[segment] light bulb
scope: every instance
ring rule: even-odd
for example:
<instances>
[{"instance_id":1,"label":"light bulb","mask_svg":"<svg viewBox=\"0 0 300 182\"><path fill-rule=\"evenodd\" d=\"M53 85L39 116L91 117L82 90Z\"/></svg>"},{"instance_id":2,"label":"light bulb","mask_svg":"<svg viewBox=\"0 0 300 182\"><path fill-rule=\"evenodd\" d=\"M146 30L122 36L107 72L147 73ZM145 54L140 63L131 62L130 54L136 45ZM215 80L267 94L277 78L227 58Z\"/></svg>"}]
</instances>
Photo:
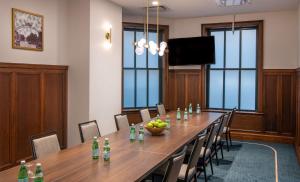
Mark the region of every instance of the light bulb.
<instances>
[{"instance_id":1,"label":"light bulb","mask_svg":"<svg viewBox=\"0 0 300 182\"><path fill-rule=\"evenodd\" d=\"M149 44L149 50L152 55L155 55L157 52L157 45L154 41L150 41Z\"/></svg>"},{"instance_id":2,"label":"light bulb","mask_svg":"<svg viewBox=\"0 0 300 182\"><path fill-rule=\"evenodd\" d=\"M145 43L146 45L146 40L143 38L139 40L137 44L139 47L144 47Z\"/></svg>"},{"instance_id":3,"label":"light bulb","mask_svg":"<svg viewBox=\"0 0 300 182\"><path fill-rule=\"evenodd\" d=\"M160 43L160 49L165 49L167 47L167 43L163 41L163 42Z\"/></svg>"},{"instance_id":4,"label":"light bulb","mask_svg":"<svg viewBox=\"0 0 300 182\"><path fill-rule=\"evenodd\" d=\"M163 56L164 55L164 51L160 50L159 52L159 56Z\"/></svg>"},{"instance_id":5,"label":"light bulb","mask_svg":"<svg viewBox=\"0 0 300 182\"><path fill-rule=\"evenodd\" d=\"M136 47L135 52L137 55L142 55L144 52L144 47Z\"/></svg>"}]
</instances>

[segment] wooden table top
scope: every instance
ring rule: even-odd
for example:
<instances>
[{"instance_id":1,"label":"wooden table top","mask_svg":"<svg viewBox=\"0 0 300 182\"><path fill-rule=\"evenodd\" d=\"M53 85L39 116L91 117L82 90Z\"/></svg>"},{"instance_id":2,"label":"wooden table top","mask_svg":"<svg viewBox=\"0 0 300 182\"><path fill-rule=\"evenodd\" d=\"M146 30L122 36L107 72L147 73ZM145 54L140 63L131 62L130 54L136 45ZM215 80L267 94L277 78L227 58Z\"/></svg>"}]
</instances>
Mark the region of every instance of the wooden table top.
<instances>
[{"instance_id":1,"label":"wooden table top","mask_svg":"<svg viewBox=\"0 0 300 182\"><path fill-rule=\"evenodd\" d=\"M63 150L58 153L47 156L47 157L29 162L33 164L41 162L44 174L44 181L70 181L74 182L81 181L107 181L111 182L118 181L129 182L141 180L155 169L169 159L169 157L183 146L193 140L197 135L199 133L204 130L213 122L222 116L222 113L204 112L198 115L194 114L186 121L176 121L176 112L170 112L169 114L171 118L171 127L169 130L165 130L162 136L151 136L146 130L144 143L140 143L137 141L131 143L129 140L129 129L123 129L119 131L99 138L99 145L102 149L105 137L109 138L111 149L111 159L109 163L105 162L101 158L98 160L92 160L91 153L91 141L76 146L68 149ZM10 169L0 172L0 182L16 182L19 169L19 165ZM34 171L34 166L30 169Z\"/></svg>"}]
</instances>

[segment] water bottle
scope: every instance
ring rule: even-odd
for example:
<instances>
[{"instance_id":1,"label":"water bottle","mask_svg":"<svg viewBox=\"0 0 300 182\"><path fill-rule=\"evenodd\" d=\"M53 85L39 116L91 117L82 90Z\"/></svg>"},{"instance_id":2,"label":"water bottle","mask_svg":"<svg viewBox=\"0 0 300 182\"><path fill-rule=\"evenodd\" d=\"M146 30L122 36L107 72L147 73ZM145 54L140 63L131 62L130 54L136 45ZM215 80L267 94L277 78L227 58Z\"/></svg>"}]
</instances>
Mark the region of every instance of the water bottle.
<instances>
[{"instance_id":1,"label":"water bottle","mask_svg":"<svg viewBox=\"0 0 300 182\"><path fill-rule=\"evenodd\" d=\"M19 171L18 178L18 182L27 182L29 181L27 167L25 165L25 160L22 160L20 164L21 164Z\"/></svg>"},{"instance_id":2,"label":"water bottle","mask_svg":"<svg viewBox=\"0 0 300 182\"><path fill-rule=\"evenodd\" d=\"M104 146L103 151L103 157L104 161L110 161L110 150L109 139L107 138L105 138Z\"/></svg>"},{"instance_id":3,"label":"water bottle","mask_svg":"<svg viewBox=\"0 0 300 182\"><path fill-rule=\"evenodd\" d=\"M132 124L130 128L130 141L133 142L135 141L136 137L136 132L134 124Z\"/></svg>"},{"instance_id":4,"label":"water bottle","mask_svg":"<svg viewBox=\"0 0 300 182\"><path fill-rule=\"evenodd\" d=\"M181 112L179 107L177 110L177 112L176 119L179 120L181 120Z\"/></svg>"},{"instance_id":5,"label":"water bottle","mask_svg":"<svg viewBox=\"0 0 300 182\"><path fill-rule=\"evenodd\" d=\"M199 114L200 114L201 111L200 106L201 105L197 104L196 113Z\"/></svg>"},{"instance_id":6,"label":"water bottle","mask_svg":"<svg viewBox=\"0 0 300 182\"><path fill-rule=\"evenodd\" d=\"M138 139L140 143L143 143L144 141L144 126L141 124L139 128L139 134Z\"/></svg>"},{"instance_id":7,"label":"water bottle","mask_svg":"<svg viewBox=\"0 0 300 182\"><path fill-rule=\"evenodd\" d=\"M34 182L43 182L44 181L43 178L43 174L42 170L41 163L37 163L36 165L36 169L35 174Z\"/></svg>"},{"instance_id":8,"label":"water bottle","mask_svg":"<svg viewBox=\"0 0 300 182\"><path fill-rule=\"evenodd\" d=\"M189 114L192 114L193 111L192 104L191 102L189 105Z\"/></svg>"},{"instance_id":9,"label":"water bottle","mask_svg":"<svg viewBox=\"0 0 300 182\"><path fill-rule=\"evenodd\" d=\"M169 129L171 124L170 122L171 122L170 116L168 115L166 115L166 121L168 130Z\"/></svg>"},{"instance_id":10,"label":"water bottle","mask_svg":"<svg viewBox=\"0 0 300 182\"><path fill-rule=\"evenodd\" d=\"M188 119L188 115L187 108L185 108L184 115L184 120L187 121Z\"/></svg>"},{"instance_id":11,"label":"water bottle","mask_svg":"<svg viewBox=\"0 0 300 182\"><path fill-rule=\"evenodd\" d=\"M97 138L98 137L94 136L92 146L92 158L95 160L99 159L99 147L98 143Z\"/></svg>"}]
</instances>

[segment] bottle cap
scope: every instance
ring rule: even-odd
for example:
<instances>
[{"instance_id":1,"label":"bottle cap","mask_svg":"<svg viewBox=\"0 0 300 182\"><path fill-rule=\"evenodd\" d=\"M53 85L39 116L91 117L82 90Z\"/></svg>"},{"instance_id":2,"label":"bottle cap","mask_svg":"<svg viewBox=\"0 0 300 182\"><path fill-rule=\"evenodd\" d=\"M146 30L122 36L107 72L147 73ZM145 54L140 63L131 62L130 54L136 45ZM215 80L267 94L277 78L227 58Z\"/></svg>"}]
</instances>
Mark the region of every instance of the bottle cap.
<instances>
[{"instance_id":1,"label":"bottle cap","mask_svg":"<svg viewBox=\"0 0 300 182\"><path fill-rule=\"evenodd\" d=\"M36 163L36 166L41 166L41 163Z\"/></svg>"},{"instance_id":2,"label":"bottle cap","mask_svg":"<svg viewBox=\"0 0 300 182\"><path fill-rule=\"evenodd\" d=\"M95 141L97 138L97 136L96 136L93 137Z\"/></svg>"},{"instance_id":3,"label":"bottle cap","mask_svg":"<svg viewBox=\"0 0 300 182\"><path fill-rule=\"evenodd\" d=\"M132 123L131 126L134 126L134 123Z\"/></svg>"},{"instance_id":4,"label":"bottle cap","mask_svg":"<svg viewBox=\"0 0 300 182\"><path fill-rule=\"evenodd\" d=\"M140 127L143 127L143 124L140 124Z\"/></svg>"},{"instance_id":5,"label":"bottle cap","mask_svg":"<svg viewBox=\"0 0 300 182\"><path fill-rule=\"evenodd\" d=\"M25 160L20 160L22 161L19 163L24 164L26 163Z\"/></svg>"},{"instance_id":6,"label":"bottle cap","mask_svg":"<svg viewBox=\"0 0 300 182\"><path fill-rule=\"evenodd\" d=\"M110 139L106 138L104 139L107 141Z\"/></svg>"}]
</instances>

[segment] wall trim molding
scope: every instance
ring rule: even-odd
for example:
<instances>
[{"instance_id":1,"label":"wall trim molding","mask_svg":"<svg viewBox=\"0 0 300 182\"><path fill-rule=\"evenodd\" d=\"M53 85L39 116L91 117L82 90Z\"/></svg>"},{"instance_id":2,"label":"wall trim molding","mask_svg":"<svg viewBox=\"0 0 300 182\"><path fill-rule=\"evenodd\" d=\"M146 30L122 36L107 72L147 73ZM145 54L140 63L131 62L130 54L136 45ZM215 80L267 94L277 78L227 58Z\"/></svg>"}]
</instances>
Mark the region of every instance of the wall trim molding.
<instances>
[{"instance_id":1,"label":"wall trim molding","mask_svg":"<svg viewBox=\"0 0 300 182\"><path fill-rule=\"evenodd\" d=\"M275 134L273 134L262 132L256 132L246 131L235 130L231 131L232 138L242 140L252 140L259 141L272 142L281 143L294 144L295 137L291 136ZM298 151L299 158L300 156L299 149Z\"/></svg>"}]
</instances>

